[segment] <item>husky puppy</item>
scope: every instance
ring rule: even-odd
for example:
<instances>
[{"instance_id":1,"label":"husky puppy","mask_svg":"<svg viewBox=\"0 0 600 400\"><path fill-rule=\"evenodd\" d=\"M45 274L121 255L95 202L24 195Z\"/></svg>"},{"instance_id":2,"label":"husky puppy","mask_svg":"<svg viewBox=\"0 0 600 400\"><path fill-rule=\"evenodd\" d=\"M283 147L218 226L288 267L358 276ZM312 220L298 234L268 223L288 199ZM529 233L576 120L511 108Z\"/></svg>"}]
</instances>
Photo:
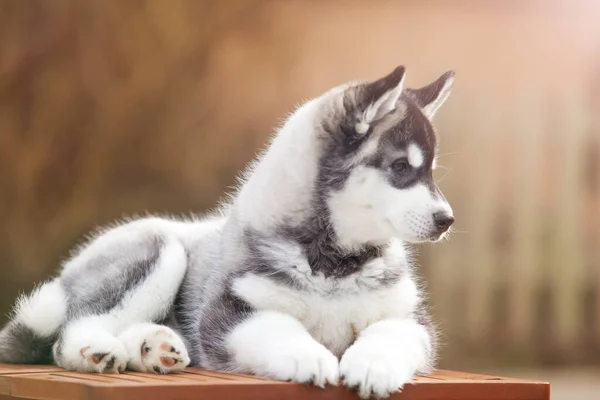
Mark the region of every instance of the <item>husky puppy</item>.
<instances>
[{"instance_id":1,"label":"husky puppy","mask_svg":"<svg viewBox=\"0 0 600 400\"><path fill-rule=\"evenodd\" d=\"M59 366L74 371L117 373L127 370L168 373L193 365L213 370L254 374L275 379L311 383L319 386L343 384L356 389L361 397L385 397L401 389L414 375L432 369L436 354L436 337L411 265L407 244L441 240L454 221L452 210L432 178L438 146L431 120L450 92L454 76L451 70L421 89L404 89L405 69L400 67L376 81L349 83L333 89L299 107L278 131L267 149L244 174L236 194L212 216L189 220L149 217L122 223L97 233L64 264L59 275L18 300L11 319L0 333L0 361L16 363L54 362Z\"/></svg>"}]
</instances>

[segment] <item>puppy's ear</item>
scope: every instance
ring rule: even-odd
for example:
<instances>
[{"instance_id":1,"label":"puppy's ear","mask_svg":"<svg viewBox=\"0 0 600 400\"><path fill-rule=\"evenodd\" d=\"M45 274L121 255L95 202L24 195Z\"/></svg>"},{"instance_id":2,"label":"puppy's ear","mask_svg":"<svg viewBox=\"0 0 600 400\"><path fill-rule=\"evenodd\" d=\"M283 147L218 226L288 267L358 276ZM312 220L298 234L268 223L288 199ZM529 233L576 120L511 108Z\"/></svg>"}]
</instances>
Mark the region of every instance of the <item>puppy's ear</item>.
<instances>
[{"instance_id":1,"label":"puppy's ear","mask_svg":"<svg viewBox=\"0 0 600 400\"><path fill-rule=\"evenodd\" d=\"M367 132L371 123L379 119L396 108L398 100L402 93L405 76L405 67L399 66L386 76L375 81L360 85L355 88L355 104L357 111L357 120L355 128L357 133L362 134Z\"/></svg>"},{"instance_id":2,"label":"puppy's ear","mask_svg":"<svg viewBox=\"0 0 600 400\"><path fill-rule=\"evenodd\" d=\"M436 80L430 84L419 89L406 89L405 93L421 108L426 116L430 119L432 119L440 107L446 100L450 94L453 84L455 75L454 71L448 71L442 75Z\"/></svg>"}]
</instances>

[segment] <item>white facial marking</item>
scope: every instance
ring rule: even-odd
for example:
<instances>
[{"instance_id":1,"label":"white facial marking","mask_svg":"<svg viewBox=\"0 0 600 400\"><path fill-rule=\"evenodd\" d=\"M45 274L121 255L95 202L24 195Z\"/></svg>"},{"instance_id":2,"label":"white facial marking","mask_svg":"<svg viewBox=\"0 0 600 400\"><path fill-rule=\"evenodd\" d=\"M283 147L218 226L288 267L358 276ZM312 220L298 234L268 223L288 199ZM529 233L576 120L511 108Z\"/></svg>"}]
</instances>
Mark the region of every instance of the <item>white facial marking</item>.
<instances>
[{"instance_id":1,"label":"white facial marking","mask_svg":"<svg viewBox=\"0 0 600 400\"><path fill-rule=\"evenodd\" d=\"M391 185L383 173L375 168L363 166L359 166L354 169L348 178L343 189L331 194L328 201L332 222L342 245L351 248L360 243L382 243L393 237L410 242L417 242L428 241L435 237L437 229L434 223L433 215L438 212L445 212L451 215L451 209L447 202L434 195L428 187L421 183L416 184L408 188L398 189Z\"/></svg>"},{"instance_id":2,"label":"white facial marking","mask_svg":"<svg viewBox=\"0 0 600 400\"><path fill-rule=\"evenodd\" d=\"M423 153L418 145L414 143L411 143L408 148L408 160L411 165L415 168L419 168L423 165L424 159Z\"/></svg>"}]
</instances>

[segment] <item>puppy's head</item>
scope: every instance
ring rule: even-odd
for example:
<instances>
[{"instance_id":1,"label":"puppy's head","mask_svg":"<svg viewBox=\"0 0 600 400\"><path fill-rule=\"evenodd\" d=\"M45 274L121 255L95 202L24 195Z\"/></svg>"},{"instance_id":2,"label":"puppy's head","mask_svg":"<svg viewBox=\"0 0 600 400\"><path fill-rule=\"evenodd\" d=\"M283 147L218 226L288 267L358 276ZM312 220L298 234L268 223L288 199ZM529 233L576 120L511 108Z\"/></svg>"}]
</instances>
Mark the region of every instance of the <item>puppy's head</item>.
<instances>
[{"instance_id":1,"label":"puppy's head","mask_svg":"<svg viewBox=\"0 0 600 400\"><path fill-rule=\"evenodd\" d=\"M434 115L450 94L455 74L451 71L445 73L432 83L420 89L404 89L405 68L399 67L388 75L373 82L348 84L337 88L324 95L322 126L328 140L320 162L319 184L327 203L334 227L342 241L365 243L383 242L395 237L408 242L438 241L445 235L454 221L452 210L433 178L437 148L436 133L432 125Z\"/></svg>"}]
</instances>

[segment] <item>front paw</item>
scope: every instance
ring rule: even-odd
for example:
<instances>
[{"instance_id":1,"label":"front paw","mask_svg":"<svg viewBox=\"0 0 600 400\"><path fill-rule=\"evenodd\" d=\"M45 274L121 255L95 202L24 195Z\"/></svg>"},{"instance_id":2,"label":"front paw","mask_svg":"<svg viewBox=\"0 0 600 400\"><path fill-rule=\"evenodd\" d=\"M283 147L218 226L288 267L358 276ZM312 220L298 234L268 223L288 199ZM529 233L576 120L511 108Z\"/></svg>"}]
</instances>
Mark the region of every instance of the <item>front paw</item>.
<instances>
[{"instance_id":1,"label":"front paw","mask_svg":"<svg viewBox=\"0 0 600 400\"><path fill-rule=\"evenodd\" d=\"M310 383L323 388L326 384L337 385L339 377L339 362L336 356L319 343L311 339L299 339L301 340L290 341L283 345L273 349L266 359L266 366L265 375L274 379L304 383Z\"/></svg>"},{"instance_id":2,"label":"front paw","mask_svg":"<svg viewBox=\"0 0 600 400\"><path fill-rule=\"evenodd\" d=\"M377 342L357 342L348 349L343 356L340 363L340 373L344 385L352 389L357 389L359 396L364 399L374 396L378 398L385 398L396 392L400 391L406 382L410 381L415 372L413 368L409 367L406 359Z\"/></svg>"}]
</instances>

